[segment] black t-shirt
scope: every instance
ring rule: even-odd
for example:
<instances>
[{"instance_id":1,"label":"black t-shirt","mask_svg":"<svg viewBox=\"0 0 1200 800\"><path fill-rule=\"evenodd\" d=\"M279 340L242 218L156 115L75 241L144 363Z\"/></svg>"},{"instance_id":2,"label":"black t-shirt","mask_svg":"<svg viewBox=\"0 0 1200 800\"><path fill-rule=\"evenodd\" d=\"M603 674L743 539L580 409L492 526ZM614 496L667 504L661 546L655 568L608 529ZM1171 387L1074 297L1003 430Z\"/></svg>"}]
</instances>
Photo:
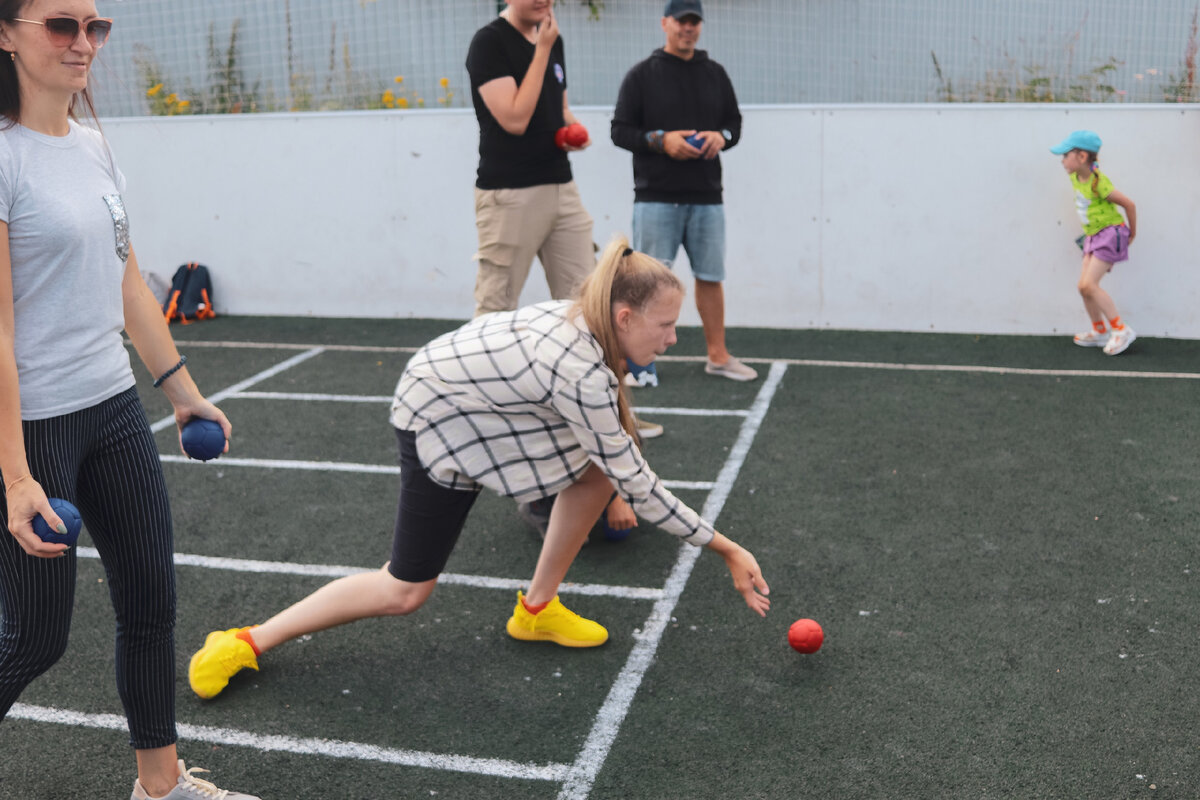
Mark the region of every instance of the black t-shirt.
<instances>
[{"instance_id":1,"label":"black t-shirt","mask_svg":"<svg viewBox=\"0 0 1200 800\"><path fill-rule=\"evenodd\" d=\"M479 159L476 186L481 189L519 188L538 185L567 183L572 177L567 154L553 143L555 132L564 125L563 98L566 89L565 59L562 38L558 38L552 47L540 97L524 134L515 136L505 131L488 110L478 91L479 87L497 78L512 77L519 86L533 59L535 47L504 18L500 17L475 32L467 56L466 65L470 78L473 103L480 128Z\"/></svg>"}]
</instances>

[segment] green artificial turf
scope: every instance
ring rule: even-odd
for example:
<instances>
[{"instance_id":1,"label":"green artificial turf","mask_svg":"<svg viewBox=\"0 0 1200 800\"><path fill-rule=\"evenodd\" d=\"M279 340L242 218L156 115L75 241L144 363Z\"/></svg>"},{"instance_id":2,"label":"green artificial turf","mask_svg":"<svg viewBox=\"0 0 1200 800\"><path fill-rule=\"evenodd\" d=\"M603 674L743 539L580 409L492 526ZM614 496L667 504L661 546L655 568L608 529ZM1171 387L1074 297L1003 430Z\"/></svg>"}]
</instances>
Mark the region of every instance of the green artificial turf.
<instances>
[{"instance_id":1,"label":"green artificial turf","mask_svg":"<svg viewBox=\"0 0 1200 800\"><path fill-rule=\"evenodd\" d=\"M702 552L625 715L606 721L617 729L588 796L595 798L1180 798L1200 795L1191 674L1200 651L1195 640L1200 415L1195 378L1088 377L1079 370L1192 373L1196 362L1193 342L1141 339L1119 359L1071 346L1066 338L737 329L729 338L739 356L790 360L743 462L733 448L748 418L644 413L668 431L644 446L649 463L667 480L708 482L737 467L716 526L755 553L771 586L772 610L764 621L745 608L718 556ZM216 701L199 701L186 686L186 661L210 630L258 622L324 584L328 578L179 566L177 715L183 724L533 764L573 764L646 626L652 600L562 593L565 604L607 624L612 638L602 649L578 650L516 642L502 631L515 599L513 591L448 583L411 617L363 621L292 642L264 656L261 672L244 672ZM230 458L395 466L387 400L411 348L453 325L445 322L224 318L175 330L199 385L210 394L259 377L246 391L375 397L372 402L234 397L220 403L235 426ZM397 476L216 462L165 464L180 554L376 569L388 558ZM190 741L179 745L187 761L211 768L219 785L277 798L555 798L560 783ZM0 725L0 798L122 797L135 774L124 733L10 718ZM96 714L121 714L113 679L112 616L100 562L81 558L72 642L62 661L25 690L21 703ZM483 494L446 569L456 575L528 580L540 546L509 500ZM633 391L637 407L748 411L763 390L769 365L748 385L704 376L700 333L689 329L659 370L662 387ZM644 524L623 542L608 542L596 530L567 577L578 584L662 589L680 553L676 540ZM809 365L795 360L1026 368L1064 372L1036 375ZM816 618L826 629L825 647L806 657L787 648L786 629L798 617ZM263 373L304 351L275 344L367 347L375 350L328 350L269 377ZM152 422L171 410L139 368L139 384ZM713 494L694 487L677 494L699 510ZM178 453L173 427L157 433L160 453ZM187 341L259 343L253 347L188 346Z\"/></svg>"}]
</instances>

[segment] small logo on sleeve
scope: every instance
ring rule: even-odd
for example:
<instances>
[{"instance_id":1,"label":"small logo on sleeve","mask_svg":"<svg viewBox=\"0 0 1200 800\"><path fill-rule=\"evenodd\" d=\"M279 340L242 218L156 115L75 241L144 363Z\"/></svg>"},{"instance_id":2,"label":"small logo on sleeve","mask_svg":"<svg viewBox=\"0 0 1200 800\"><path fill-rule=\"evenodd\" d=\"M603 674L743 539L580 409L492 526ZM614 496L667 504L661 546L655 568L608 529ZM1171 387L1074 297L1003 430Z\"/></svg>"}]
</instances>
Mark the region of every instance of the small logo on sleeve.
<instances>
[{"instance_id":1,"label":"small logo on sleeve","mask_svg":"<svg viewBox=\"0 0 1200 800\"><path fill-rule=\"evenodd\" d=\"M562 65L558 63L554 63L554 72L557 80L559 84L565 84L565 74Z\"/></svg>"}]
</instances>

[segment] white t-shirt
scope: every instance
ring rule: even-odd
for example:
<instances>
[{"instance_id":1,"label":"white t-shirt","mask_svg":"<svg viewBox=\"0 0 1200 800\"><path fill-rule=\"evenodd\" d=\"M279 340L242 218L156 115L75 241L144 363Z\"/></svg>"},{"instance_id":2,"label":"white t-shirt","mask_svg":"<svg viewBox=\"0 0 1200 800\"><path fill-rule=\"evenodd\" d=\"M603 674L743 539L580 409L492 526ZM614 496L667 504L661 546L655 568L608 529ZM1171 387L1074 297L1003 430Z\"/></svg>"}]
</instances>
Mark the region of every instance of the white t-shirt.
<instances>
[{"instance_id":1,"label":"white t-shirt","mask_svg":"<svg viewBox=\"0 0 1200 800\"><path fill-rule=\"evenodd\" d=\"M121 197L125 182L100 132L71 122L68 136L55 137L37 133L18 124L0 131L0 221L8 223L15 319L15 355L19 378L22 420L46 419L91 407L135 385L130 360L123 343L124 312L121 286L129 250L128 222Z\"/></svg>"}]
</instances>

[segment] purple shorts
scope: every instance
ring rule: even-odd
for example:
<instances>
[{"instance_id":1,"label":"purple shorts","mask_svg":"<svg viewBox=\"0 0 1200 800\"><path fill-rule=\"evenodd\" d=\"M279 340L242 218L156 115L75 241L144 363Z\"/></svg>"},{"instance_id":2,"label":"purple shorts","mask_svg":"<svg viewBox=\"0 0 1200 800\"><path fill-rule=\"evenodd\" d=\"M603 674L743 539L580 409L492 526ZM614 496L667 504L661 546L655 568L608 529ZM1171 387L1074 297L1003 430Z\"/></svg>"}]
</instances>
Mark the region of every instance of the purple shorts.
<instances>
[{"instance_id":1,"label":"purple shorts","mask_svg":"<svg viewBox=\"0 0 1200 800\"><path fill-rule=\"evenodd\" d=\"M1108 226L1092 236L1086 237L1083 248L1084 255L1092 254L1097 258L1107 263L1114 264L1128 259L1129 231L1125 224Z\"/></svg>"}]
</instances>

